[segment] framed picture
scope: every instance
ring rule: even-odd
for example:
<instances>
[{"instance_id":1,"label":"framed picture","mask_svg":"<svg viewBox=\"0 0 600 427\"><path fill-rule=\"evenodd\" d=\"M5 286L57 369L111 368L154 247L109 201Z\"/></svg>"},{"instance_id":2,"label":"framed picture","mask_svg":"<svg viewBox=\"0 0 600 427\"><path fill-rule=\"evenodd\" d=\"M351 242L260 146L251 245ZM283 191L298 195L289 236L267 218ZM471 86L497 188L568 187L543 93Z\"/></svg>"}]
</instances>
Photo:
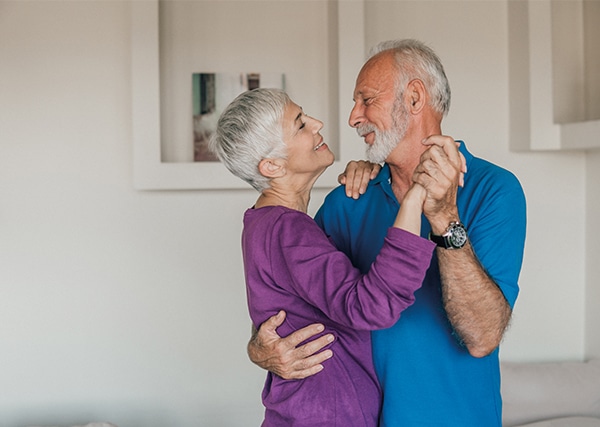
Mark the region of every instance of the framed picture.
<instances>
[{"instance_id":1,"label":"framed picture","mask_svg":"<svg viewBox=\"0 0 600 427\"><path fill-rule=\"evenodd\" d=\"M218 119L226 106L241 93L258 88L276 88L285 90L285 82L284 75L280 73L262 73L258 72L246 73L207 73L193 73L192 78L193 126L193 140L189 142L193 144L194 162L210 162L219 161L215 154L210 152L208 143L217 126Z\"/></svg>"},{"instance_id":2,"label":"framed picture","mask_svg":"<svg viewBox=\"0 0 600 427\"><path fill-rule=\"evenodd\" d=\"M351 96L356 75L364 60L363 7L354 7L356 2L320 0L313 2L238 2L163 2L148 0L131 2L132 118L134 168L134 187L139 190L175 190L250 189L249 185L233 175L219 162L196 154L194 150L194 119L211 106L211 93L205 92L206 99L194 99L194 85L210 87L210 77L202 79L201 74L214 74L216 88L220 76L246 75L252 86L255 69L264 78L285 80L285 89L294 100L300 100L305 111L325 122L324 137L336 155L336 162L317 180L316 187L329 188L337 185L336 179L348 160L365 157L363 145L354 130L347 125L347 117L352 107ZM302 25L302 19L272 19L278 14L291 14L305 13L312 18L316 12L323 21L317 32ZM254 13L253 19L266 19L268 24L280 26L256 25L247 30L234 19L246 20ZM293 35L281 44L276 32ZM234 20L226 25L217 21L216 16ZM240 31L248 31L241 38Z\"/></svg>"}]
</instances>

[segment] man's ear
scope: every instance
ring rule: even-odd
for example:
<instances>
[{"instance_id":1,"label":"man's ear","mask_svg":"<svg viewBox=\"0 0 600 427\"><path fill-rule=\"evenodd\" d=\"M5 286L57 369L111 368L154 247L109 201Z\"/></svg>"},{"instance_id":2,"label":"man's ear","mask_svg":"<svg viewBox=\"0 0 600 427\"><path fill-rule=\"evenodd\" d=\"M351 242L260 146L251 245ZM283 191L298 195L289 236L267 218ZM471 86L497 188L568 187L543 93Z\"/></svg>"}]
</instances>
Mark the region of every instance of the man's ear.
<instances>
[{"instance_id":1,"label":"man's ear","mask_svg":"<svg viewBox=\"0 0 600 427\"><path fill-rule=\"evenodd\" d=\"M270 179L280 177L285 175L285 162L281 159L274 159L268 158L260 161L258 168L260 173L264 176Z\"/></svg>"},{"instance_id":2,"label":"man's ear","mask_svg":"<svg viewBox=\"0 0 600 427\"><path fill-rule=\"evenodd\" d=\"M414 79L409 82L406 89L405 94L407 101L407 107L409 111L413 114L417 114L426 106L427 100L427 92L424 85L422 81L418 79Z\"/></svg>"}]
</instances>

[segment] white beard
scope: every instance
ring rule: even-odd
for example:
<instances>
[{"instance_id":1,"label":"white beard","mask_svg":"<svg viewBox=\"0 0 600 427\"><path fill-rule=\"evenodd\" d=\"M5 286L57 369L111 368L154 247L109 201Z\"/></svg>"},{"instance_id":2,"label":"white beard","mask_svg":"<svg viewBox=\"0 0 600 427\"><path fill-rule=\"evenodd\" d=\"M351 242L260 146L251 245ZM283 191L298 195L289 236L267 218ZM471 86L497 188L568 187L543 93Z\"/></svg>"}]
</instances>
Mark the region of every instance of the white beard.
<instances>
[{"instance_id":1,"label":"white beard","mask_svg":"<svg viewBox=\"0 0 600 427\"><path fill-rule=\"evenodd\" d=\"M361 136L374 131L375 137L373 144L366 147L366 159L373 163L383 163L404 137L407 131L409 115L406 109L401 104L397 106L395 105L392 113L393 119L393 127L389 130L381 130L370 124L365 125L357 128L357 132Z\"/></svg>"}]
</instances>

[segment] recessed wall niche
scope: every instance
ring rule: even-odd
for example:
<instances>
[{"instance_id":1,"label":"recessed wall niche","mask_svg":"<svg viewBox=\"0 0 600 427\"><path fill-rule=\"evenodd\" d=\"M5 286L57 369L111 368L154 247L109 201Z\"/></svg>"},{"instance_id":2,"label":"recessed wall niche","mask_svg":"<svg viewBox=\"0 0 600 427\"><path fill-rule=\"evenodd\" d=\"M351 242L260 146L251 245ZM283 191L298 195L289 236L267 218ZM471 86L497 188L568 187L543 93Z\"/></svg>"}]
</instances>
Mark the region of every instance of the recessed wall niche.
<instances>
[{"instance_id":1,"label":"recessed wall niche","mask_svg":"<svg viewBox=\"0 0 600 427\"><path fill-rule=\"evenodd\" d=\"M600 3L586 0L560 1L546 1L528 0L518 2L508 1L509 100L510 134L510 148L516 151L542 150L600 149Z\"/></svg>"},{"instance_id":2,"label":"recessed wall niche","mask_svg":"<svg viewBox=\"0 0 600 427\"><path fill-rule=\"evenodd\" d=\"M279 74L285 76L286 88L292 99L301 105L307 113L322 120L326 124L323 133L331 148L338 154L337 79L331 79L330 69L337 71L337 55L335 51L337 35L335 9L326 1L294 1L278 2L272 1L217 1L183 2L159 1L160 78L162 162L193 162L193 148L190 144L193 138L192 107L192 74L197 73L236 74L244 73Z\"/></svg>"},{"instance_id":3,"label":"recessed wall niche","mask_svg":"<svg viewBox=\"0 0 600 427\"><path fill-rule=\"evenodd\" d=\"M336 155L336 163L319 178L315 187L330 188L336 185L338 172L348 160L361 156L351 144L340 145L339 139L357 136L348 129L345 120L352 101L346 96L341 100L339 93L351 93L357 69L364 59L364 9L353 2L322 0L308 2L301 0L281 2L277 0L178 2L148 0L131 3L132 107L132 127L134 147L134 188L141 190L199 189L226 189L249 188L247 184L232 175L218 162L193 162L193 150L189 143L193 131L191 81L192 73L273 72L284 74L288 93L310 114L326 123L322 134Z\"/></svg>"}]
</instances>

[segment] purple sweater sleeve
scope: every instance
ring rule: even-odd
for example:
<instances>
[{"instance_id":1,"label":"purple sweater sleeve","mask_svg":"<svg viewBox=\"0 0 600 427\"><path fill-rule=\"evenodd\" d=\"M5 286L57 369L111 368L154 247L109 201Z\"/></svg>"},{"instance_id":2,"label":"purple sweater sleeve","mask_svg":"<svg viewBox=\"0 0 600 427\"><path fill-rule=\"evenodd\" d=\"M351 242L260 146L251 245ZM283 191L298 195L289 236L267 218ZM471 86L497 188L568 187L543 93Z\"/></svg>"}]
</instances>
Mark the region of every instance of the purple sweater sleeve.
<instances>
[{"instance_id":1,"label":"purple sweater sleeve","mask_svg":"<svg viewBox=\"0 0 600 427\"><path fill-rule=\"evenodd\" d=\"M390 327L398 320L402 311L414 302L414 293L421 285L431 261L431 257L435 246L432 242L398 228L390 228L380 253L365 276L352 265L346 255L336 249L312 218L299 212L288 211L280 215L273 225L269 244L272 273L277 284L284 284L292 292L322 311L330 319L346 326L361 330L372 330Z\"/></svg>"}]
</instances>

